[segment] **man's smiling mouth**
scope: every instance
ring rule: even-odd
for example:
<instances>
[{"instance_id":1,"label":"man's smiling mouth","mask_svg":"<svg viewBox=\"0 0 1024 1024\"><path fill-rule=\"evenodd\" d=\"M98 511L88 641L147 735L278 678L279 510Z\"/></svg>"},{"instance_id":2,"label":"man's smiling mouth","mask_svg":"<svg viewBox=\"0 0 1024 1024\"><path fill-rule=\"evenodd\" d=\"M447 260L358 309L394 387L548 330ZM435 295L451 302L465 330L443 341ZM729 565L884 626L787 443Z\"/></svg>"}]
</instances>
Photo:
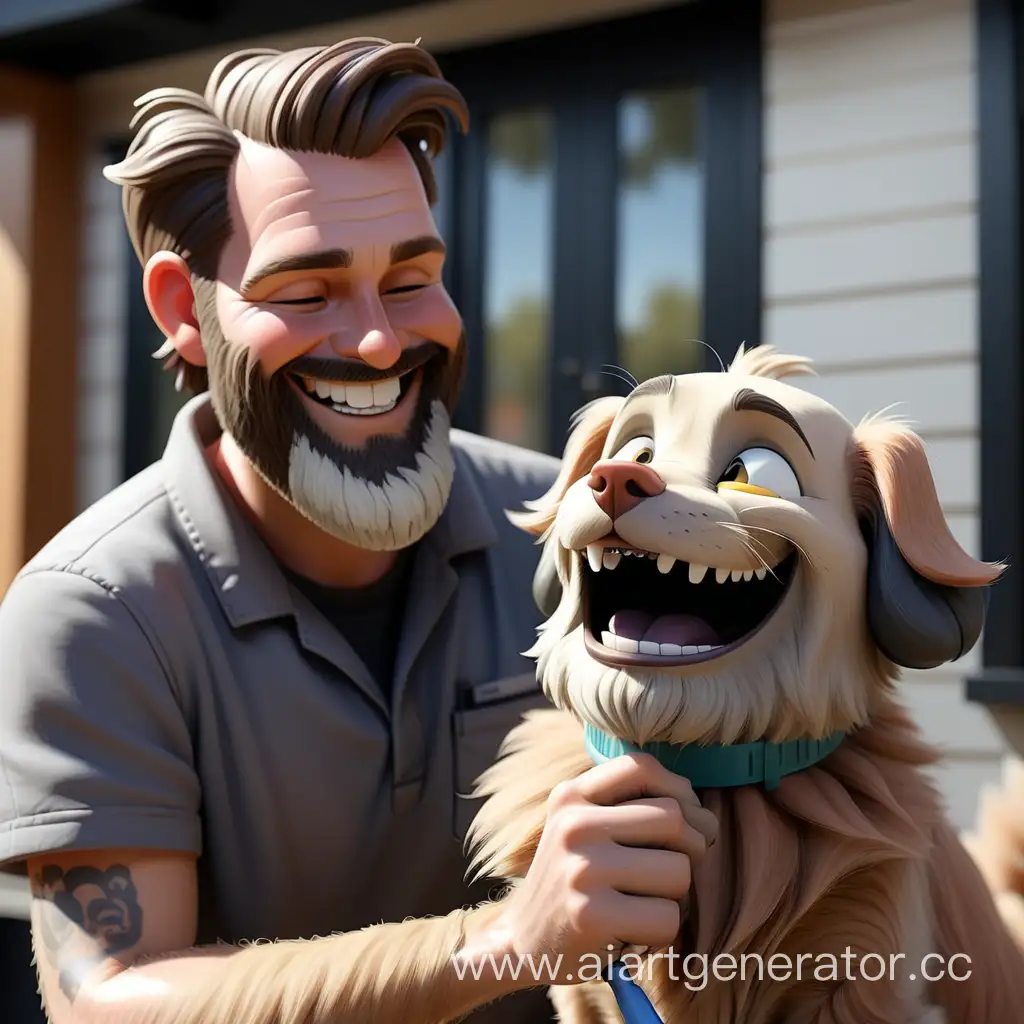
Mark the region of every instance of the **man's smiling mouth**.
<instances>
[{"instance_id":1,"label":"man's smiling mouth","mask_svg":"<svg viewBox=\"0 0 1024 1024\"><path fill-rule=\"evenodd\" d=\"M295 374L291 376L311 400L338 413L349 415L382 415L395 408L408 391L417 371L411 371L399 377L391 377L372 383L344 382Z\"/></svg>"},{"instance_id":2,"label":"man's smiling mouth","mask_svg":"<svg viewBox=\"0 0 1024 1024\"><path fill-rule=\"evenodd\" d=\"M343 415L375 416L388 413L401 403L419 376L423 375L429 366L437 366L448 355L437 342L422 342L404 350L398 361L386 370L376 369L358 358L346 357L331 358L299 357L288 368L288 378L310 401Z\"/></svg>"},{"instance_id":3,"label":"man's smiling mouth","mask_svg":"<svg viewBox=\"0 0 1024 1024\"><path fill-rule=\"evenodd\" d=\"M765 624L779 606L795 574L798 554L793 552L776 565L755 570L736 570L690 563L609 540L580 552L583 571L582 585L585 645L592 658L609 666L668 668L695 664L719 657L745 643Z\"/></svg>"}]
</instances>

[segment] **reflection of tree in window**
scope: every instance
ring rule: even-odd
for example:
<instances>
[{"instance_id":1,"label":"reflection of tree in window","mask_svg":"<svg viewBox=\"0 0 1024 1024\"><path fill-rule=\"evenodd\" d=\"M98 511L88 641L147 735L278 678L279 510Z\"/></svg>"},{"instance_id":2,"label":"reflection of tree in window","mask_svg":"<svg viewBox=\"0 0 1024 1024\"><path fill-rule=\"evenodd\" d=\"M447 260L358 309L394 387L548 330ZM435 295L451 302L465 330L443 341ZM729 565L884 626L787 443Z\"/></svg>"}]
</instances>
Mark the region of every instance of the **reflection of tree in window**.
<instances>
[{"instance_id":1,"label":"reflection of tree in window","mask_svg":"<svg viewBox=\"0 0 1024 1024\"><path fill-rule=\"evenodd\" d=\"M620 362L640 380L666 372L685 373L702 367L704 350L696 342L701 326L702 250L702 186L698 147L698 94L690 90L669 90L626 96L619 104L619 178L617 305L617 331Z\"/></svg>"},{"instance_id":2,"label":"reflection of tree in window","mask_svg":"<svg viewBox=\"0 0 1024 1024\"><path fill-rule=\"evenodd\" d=\"M485 433L493 437L533 448L546 448L549 364L550 260L553 188L550 117L542 110L505 113L491 121L489 136L489 163L487 179L486 233L485 332L487 392Z\"/></svg>"}]
</instances>

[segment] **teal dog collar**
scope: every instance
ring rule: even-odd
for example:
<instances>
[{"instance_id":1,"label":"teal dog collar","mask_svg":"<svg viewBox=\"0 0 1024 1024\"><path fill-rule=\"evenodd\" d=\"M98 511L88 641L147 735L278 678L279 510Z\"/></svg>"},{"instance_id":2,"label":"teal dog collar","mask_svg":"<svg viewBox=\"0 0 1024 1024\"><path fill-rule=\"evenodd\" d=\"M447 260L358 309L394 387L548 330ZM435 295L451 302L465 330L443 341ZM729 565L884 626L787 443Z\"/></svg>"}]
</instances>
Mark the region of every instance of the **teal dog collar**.
<instances>
[{"instance_id":1,"label":"teal dog collar","mask_svg":"<svg viewBox=\"0 0 1024 1024\"><path fill-rule=\"evenodd\" d=\"M607 735L587 724L585 728L586 750L596 764L631 752L650 753L667 769L687 779L694 789L727 788L763 783L766 790L777 789L782 777L802 770L819 762L838 748L845 736L842 731L820 740L802 739L780 743L761 741L740 744L702 746L695 744L678 745L666 742L657 742L641 745L626 742Z\"/></svg>"}]
</instances>

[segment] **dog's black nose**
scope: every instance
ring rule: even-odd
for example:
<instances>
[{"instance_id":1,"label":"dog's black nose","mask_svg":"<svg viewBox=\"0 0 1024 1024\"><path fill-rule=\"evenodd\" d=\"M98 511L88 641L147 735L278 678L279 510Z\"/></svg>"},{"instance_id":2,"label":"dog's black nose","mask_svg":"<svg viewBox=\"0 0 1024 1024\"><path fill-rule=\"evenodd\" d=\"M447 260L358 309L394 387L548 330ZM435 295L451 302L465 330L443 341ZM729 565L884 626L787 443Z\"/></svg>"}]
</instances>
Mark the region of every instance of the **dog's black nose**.
<instances>
[{"instance_id":1,"label":"dog's black nose","mask_svg":"<svg viewBox=\"0 0 1024 1024\"><path fill-rule=\"evenodd\" d=\"M666 490L666 484L659 474L649 466L640 463L615 460L606 460L596 463L587 482L594 493L597 504L613 521L648 497L656 496Z\"/></svg>"}]
</instances>

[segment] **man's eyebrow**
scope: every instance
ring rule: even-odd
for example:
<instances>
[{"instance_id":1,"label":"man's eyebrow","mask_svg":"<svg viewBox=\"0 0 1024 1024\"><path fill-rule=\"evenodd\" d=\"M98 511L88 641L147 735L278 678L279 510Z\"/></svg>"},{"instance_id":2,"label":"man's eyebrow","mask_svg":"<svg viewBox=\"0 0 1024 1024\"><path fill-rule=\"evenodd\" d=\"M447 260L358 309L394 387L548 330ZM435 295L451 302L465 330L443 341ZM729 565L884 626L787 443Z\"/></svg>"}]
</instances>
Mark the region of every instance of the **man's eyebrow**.
<instances>
[{"instance_id":1,"label":"man's eyebrow","mask_svg":"<svg viewBox=\"0 0 1024 1024\"><path fill-rule=\"evenodd\" d=\"M776 418L788 425L800 438L813 458L814 454L811 446L805 434L791 412L775 400L748 388L744 388L737 392L733 401L733 407L735 411L757 411Z\"/></svg>"},{"instance_id":2,"label":"man's eyebrow","mask_svg":"<svg viewBox=\"0 0 1024 1024\"><path fill-rule=\"evenodd\" d=\"M438 253L444 255L446 251L446 246L440 238L430 235L426 235L394 243L391 249L390 260L391 264L401 263L429 253Z\"/></svg>"},{"instance_id":3,"label":"man's eyebrow","mask_svg":"<svg viewBox=\"0 0 1024 1024\"><path fill-rule=\"evenodd\" d=\"M331 249L283 257L269 262L246 278L242 286L242 294L246 293L268 278L284 273L317 270L344 269L352 265L353 255L350 249Z\"/></svg>"}]
</instances>

